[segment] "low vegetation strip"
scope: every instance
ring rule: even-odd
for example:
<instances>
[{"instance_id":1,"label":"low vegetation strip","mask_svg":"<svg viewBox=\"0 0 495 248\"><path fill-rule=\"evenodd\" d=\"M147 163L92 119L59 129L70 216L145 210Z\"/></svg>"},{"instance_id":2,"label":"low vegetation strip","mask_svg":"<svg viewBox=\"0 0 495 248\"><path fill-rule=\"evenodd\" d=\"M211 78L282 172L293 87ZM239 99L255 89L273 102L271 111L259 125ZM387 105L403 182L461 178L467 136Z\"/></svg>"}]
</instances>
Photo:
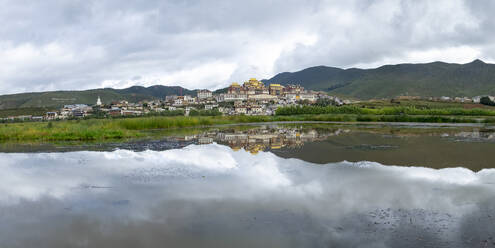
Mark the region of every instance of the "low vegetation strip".
<instances>
[{"instance_id":1,"label":"low vegetation strip","mask_svg":"<svg viewBox=\"0 0 495 248\"><path fill-rule=\"evenodd\" d=\"M291 120L296 118L282 117L256 116L225 116L205 117L207 116L187 117L180 116L176 117L149 117L125 119L96 119L46 122L33 122L4 124L0 125L0 141L69 141L102 140L142 137L148 135L142 131L156 129L160 129L203 126L223 124L270 121L279 119L284 120Z\"/></svg>"},{"instance_id":2,"label":"low vegetation strip","mask_svg":"<svg viewBox=\"0 0 495 248\"><path fill-rule=\"evenodd\" d=\"M68 121L19 123L5 124L0 125L0 141L18 142L41 141L97 141L144 137L153 135L146 131L157 129L164 129L205 126L224 124L249 123L262 122L285 121L325 121L348 122L420 122L443 123L477 123L481 122L490 123L495 123L495 117L486 117L482 118L470 116L439 116L417 115L378 115L374 114L370 115L354 114L329 114L307 115L248 116L208 116L186 117L149 117L125 119L95 119Z\"/></svg>"},{"instance_id":3,"label":"low vegetation strip","mask_svg":"<svg viewBox=\"0 0 495 248\"><path fill-rule=\"evenodd\" d=\"M339 107L335 106L292 106L288 107L277 108L276 115L295 115L310 114L314 115L329 114L345 114L368 115L420 115L439 116L437 115L446 116L495 116L495 111L493 110L476 108L472 109L455 108L421 109L413 107L386 107L373 109L371 108L364 108L356 106L343 106Z\"/></svg>"}]
</instances>

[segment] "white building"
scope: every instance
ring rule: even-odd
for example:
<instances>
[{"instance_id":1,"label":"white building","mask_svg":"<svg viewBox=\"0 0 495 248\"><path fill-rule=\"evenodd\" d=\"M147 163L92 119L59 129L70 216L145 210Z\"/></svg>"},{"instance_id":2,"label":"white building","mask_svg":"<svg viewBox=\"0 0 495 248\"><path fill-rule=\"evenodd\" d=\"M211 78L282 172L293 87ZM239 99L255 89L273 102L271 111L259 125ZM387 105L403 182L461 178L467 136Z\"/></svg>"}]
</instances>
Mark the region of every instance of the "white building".
<instances>
[{"instance_id":1,"label":"white building","mask_svg":"<svg viewBox=\"0 0 495 248\"><path fill-rule=\"evenodd\" d=\"M184 114L185 116L189 116L190 112L193 108L191 107L186 107L185 110Z\"/></svg>"},{"instance_id":2,"label":"white building","mask_svg":"<svg viewBox=\"0 0 495 248\"><path fill-rule=\"evenodd\" d=\"M312 93L301 93L299 96L299 100L307 100L311 102L316 102L317 100L317 95Z\"/></svg>"},{"instance_id":3,"label":"white building","mask_svg":"<svg viewBox=\"0 0 495 248\"><path fill-rule=\"evenodd\" d=\"M248 96L243 94L222 94L223 101L240 101L247 100L248 98Z\"/></svg>"},{"instance_id":4,"label":"white building","mask_svg":"<svg viewBox=\"0 0 495 248\"><path fill-rule=\"evenodd\" d=\"M273 100L277 99L277 96L266 94L257 94L255 95L249 95L248 99L249 98L251 100Z\"/></svg>"},{"instance_id":5,"label":"white building","mask_svg":"<svg viewBox=\"0 0 495 248\"><path fill-rule=\"evenodd\" d=\"M238 114L247 114L247 108L243 106L237 106L239 107L235 107L235 113Z\"/></svg>"},{"instance_id":6,"label":"white building","mask_svg":"<svg viewBox=\"0 0 495 248\"><path fill-rule=\"evenodd\" d=\"M188 95L186 95L183 97L184 101L183 103L194 104L197 102L197 101L196 97L195 97Z\"/></svg>"},{"instance_id":7,"label":"white building","mask_svg":"<svg viewBox=\"0 0 495 248\"><path fill-rule=\"evenodd\" d=\"M207 104L203 107L205 107L205 110L211 110L218 107L218 104Z\"/></svg>"},{"instance_id":8,"label":"white building","mask_svg":"<svg viewBox=\"0 0 495 248\"><path fill-rule=\"evenodd\" d=\"M257 105L255 106L250 106L249 108L249 112L247 112L251 115L260 115L264 113L263 108L262 106Z\"/></svg>"},{"instance_id":9,"label":"white building","mask_svg":"<svg viewBox=\"0 0 495 248\"><path fill-rule=\"evenodd\" d=\"M182 106L184 102L183 98L178 98L174 100L173 105L176 106Z\"/></svg>"},{"instance_id":10,"label":"white building","mask_svg":"<svg viewBox=\"0 0 495 248\"><path fill-rule=\"evenodd\" d=\"M170 96L165 96L165 101L168 102L172 102L179 97L176 95L168 95Z\"/></svg>"},{"instance_id":11,"label":"white building","mask_svg":"<svg viewBox=\"0 0 495 248\"><path fill-rule=\"evenodd\" d=\"M295 93L287 93L285 96L286 100L289 102L296 102L294 101L298 100L298 95Z\"/></svg>"},{"instance_id":12,"label":"white building","mask_svg":"<svg viewBox=\"0 0 495 248\"><path fill-rule=\"evenodd\" d=\"M209 137L201 137L198 139L198 143L201 144L209 144L213 143L213 138Z\"/></svg>"},{"instance_id":13,"label":"white building","mask_svg":"<svg viewBox=\"0 0 495 248\"><path fill-rule=\"evenodd\" d=\"M231 112L231 108L222 107L218 107L218 111L222 113L223 114L229 114Z\"/></svg>"},{"instance_id":14,"label":"white building","mask_svg":"<svg viewBox=\"0 0 495 248\"><path fill-rule=\"evenodd\" d=\"M58 113L56 112L47 112L46 115L46 120L56 120L58 117Z\"/></svg>"},{"instance_id":15,"label":"white building","mask_svg":"<svg viewBox=\"0 0 495 248\"><path fill-rule=\"evenodd\" d=\"M204 99L211 98L212 96L212 92L208 90L204 89L206 90L199 90L197 93L197 98L200 99Z\"/></svg>"}]
</instances>

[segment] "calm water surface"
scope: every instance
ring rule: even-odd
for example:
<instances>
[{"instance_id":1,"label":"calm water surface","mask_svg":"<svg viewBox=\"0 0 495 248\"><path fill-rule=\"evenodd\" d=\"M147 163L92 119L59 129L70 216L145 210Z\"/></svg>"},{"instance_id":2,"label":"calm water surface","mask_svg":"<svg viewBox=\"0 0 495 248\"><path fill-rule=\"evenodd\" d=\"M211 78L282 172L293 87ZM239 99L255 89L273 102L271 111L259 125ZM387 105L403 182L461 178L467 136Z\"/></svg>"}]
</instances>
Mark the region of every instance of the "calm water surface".
<instances>
[{"instance_id":1,"label":"calm water surface","mask_svg":"<svg viewBox=\"0 0 495 248\"><path fill-rule=\"evenodd\" d=\"M154 140L104 144L46 144L26 145L4 144L0 156L0 247L495 247L495 163L495 135L490 127L358 126L324 125L267 126L235 127L189 131Z\"/></svg>"}]
</instances>

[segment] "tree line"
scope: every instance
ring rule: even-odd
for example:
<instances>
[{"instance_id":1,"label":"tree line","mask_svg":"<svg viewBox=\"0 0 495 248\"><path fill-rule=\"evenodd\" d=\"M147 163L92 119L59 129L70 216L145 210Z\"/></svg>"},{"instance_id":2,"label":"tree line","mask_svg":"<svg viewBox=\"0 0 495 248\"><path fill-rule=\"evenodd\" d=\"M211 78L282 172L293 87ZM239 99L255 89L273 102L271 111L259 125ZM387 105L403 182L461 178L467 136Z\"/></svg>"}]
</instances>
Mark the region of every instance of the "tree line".
<instances>
[{"instance_id":1,"label":"tree line","mask_svg":"<svg viewBox=\"0 0 495 248\"><path fill-rule=\"evenodd\" d=\"M320 114L345 114L368 115L454 115L477 116L495 116L495 111L492 110L475 108L474 109L452 108L423 109L414 107L386 107L374 109L370 108L364 108L356 106L309 106L291 106L278 108L276 111L276 115L298 115L313 114L311 115Z\"/></svg>"}]
</instances>

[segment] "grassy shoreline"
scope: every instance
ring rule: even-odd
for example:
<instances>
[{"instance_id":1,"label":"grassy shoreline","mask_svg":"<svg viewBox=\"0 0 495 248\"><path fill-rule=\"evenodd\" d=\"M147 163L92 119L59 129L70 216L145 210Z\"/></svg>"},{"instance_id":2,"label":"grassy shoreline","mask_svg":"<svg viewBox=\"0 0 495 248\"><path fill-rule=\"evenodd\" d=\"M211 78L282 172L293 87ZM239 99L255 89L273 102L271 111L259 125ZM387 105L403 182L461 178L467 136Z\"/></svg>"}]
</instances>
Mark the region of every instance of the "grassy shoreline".
<instances>
[{"instance_id":1,"label":"grassy shoreline","mask_svg":"<svg viewBox=\"0 0 495 248\"><path fill-rule=\"evenodd\" d=\"M193 127L205 127L214 125L252 123L259 122L296 121L323 121L346 122L410 122L433 123L495 123L495 117L486 116L482 117L472 116L437 116L415 115L367 115L345 114L322 114L318 115L298 115L276 116L219 116L209 117L205 116L191 117L149 117L126 119L98 119L67 121L36 123L20 123L4 124L0 125L0 142L17 142L40 141L46 142L61 141L98 141L148 137L152 135L149 131L154 130Z\"/></svg>"},{"instance_id":2,"label":"grassy shoreline","mask_svg":"<svg viewBox=\"0 0 495 248\"><path fill-rule=\"evenodd\" d=\"M414 115L437 116L495 116L495 109L488 109L474 108L470 109L458 108L418 108L414 106L387 106L376 108L371 108L349 105L337 107L338 106L311 106L308 105L304 106L292 106L280 108L276 110L277 115L290 115L313 114L345 114L368 115Z\"/></svg>"}]
</instances>

